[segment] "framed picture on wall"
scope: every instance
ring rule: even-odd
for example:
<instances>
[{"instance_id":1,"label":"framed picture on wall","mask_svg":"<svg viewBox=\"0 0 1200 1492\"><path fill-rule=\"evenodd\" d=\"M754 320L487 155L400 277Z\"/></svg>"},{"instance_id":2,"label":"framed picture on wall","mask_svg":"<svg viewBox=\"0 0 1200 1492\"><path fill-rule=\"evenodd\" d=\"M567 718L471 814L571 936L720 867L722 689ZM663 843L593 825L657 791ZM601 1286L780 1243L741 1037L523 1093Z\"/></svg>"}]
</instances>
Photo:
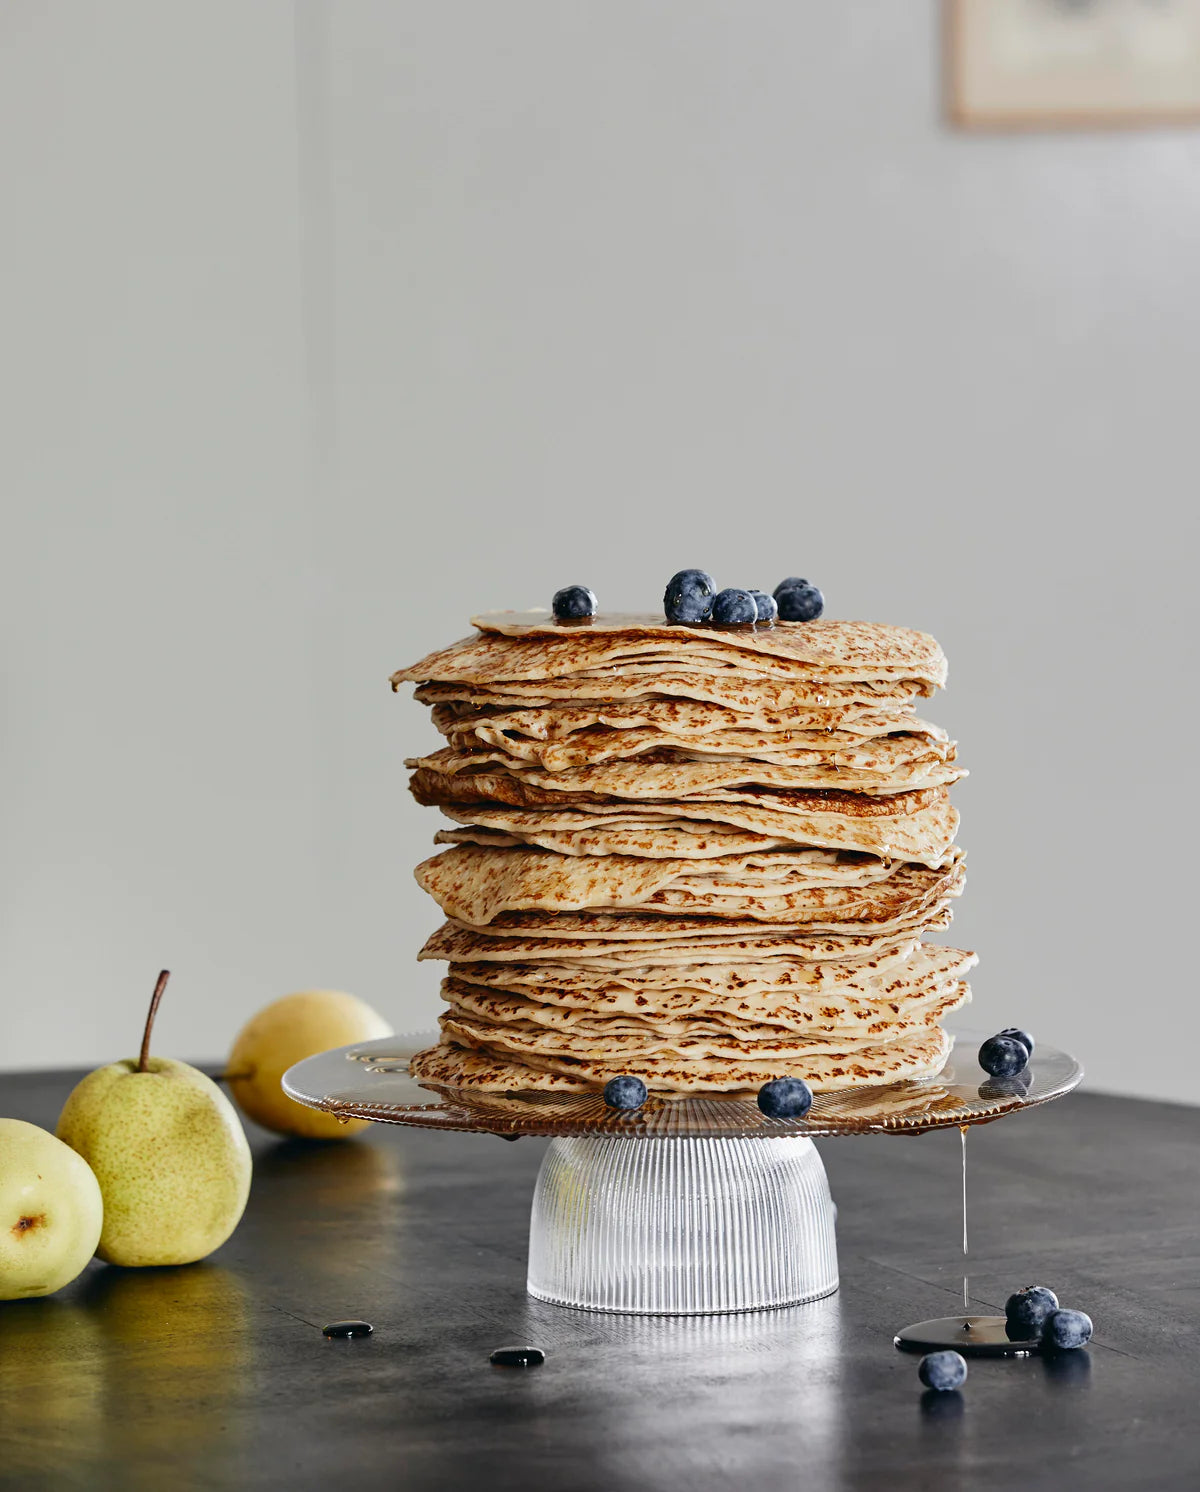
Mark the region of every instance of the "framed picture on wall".
<instances>
[{"instance_id":1,"label":"framed picture on wall","mask_svg":"<svg viewBox=\"0 0 1200 1492\"><path fill-rule=\"evenodd\" d=\"M946 23L945 85L948 115L959 126L982 129L1111 126L1200 121L1200 0L944 0Z\"/></svg>"}]
</instances>

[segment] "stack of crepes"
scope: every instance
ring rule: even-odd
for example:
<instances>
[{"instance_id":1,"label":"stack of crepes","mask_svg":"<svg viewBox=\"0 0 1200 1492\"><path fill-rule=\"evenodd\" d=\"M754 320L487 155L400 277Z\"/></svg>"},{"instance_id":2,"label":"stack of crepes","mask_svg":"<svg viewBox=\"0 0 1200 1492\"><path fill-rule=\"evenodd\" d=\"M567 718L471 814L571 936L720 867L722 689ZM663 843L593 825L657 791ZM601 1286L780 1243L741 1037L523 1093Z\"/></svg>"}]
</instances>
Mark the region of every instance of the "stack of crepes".
<instances>
[{"instance_id":1,"label":"stack of crepes","mask_svg":"<svg viewBox=\"0 0 1200 1492\"><path fill-rule=\"evenodd\" d=\"M654 616L599 616L584 624L555 623L548 614L503 612L472 619L478 633L393 675L393 689L414 682L447 745L410 762L412 793L457 823L435 837L449 847L418 867L416 877L448 917L419 956L449 961L440 1043L412 1060L413 1076L435 1085L467 1090L594 1092L617 1074L637 1075L659 1096L755 1089L776 1076L802 1076L816 1092L929 1076L941 1070L951 1046L940 1020L971 997L963 977L975 955L923 941L945 926L965 880L948 786L963 774L946 732L918 717L914 701L944 684L947 660L931 636L898 627L829 620L731 628L671 625Z\"/></svg>"}]
</instances>

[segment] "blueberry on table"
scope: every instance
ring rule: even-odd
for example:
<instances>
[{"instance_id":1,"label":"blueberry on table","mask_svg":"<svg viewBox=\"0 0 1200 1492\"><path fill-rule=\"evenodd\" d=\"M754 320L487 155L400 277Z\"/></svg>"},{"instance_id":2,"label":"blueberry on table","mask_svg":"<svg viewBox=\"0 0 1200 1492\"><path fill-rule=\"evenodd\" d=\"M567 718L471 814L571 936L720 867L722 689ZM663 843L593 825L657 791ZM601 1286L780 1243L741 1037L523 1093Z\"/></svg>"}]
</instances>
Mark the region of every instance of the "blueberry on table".
<instances>
[{"instance_id":1,"label":"blueberry on table","mask_svg":"<svg viewBox=\"0 0 1200 1492\"><path fill-rule=\"evenodd\" d=\"M819 589L805 582L786 580L773 592L780 620L805 622L814 620L822 615L824 607L824 597Z\"/></svg>"},{"instance_id":2,"label":"blueberry on table","mask_svg":"<svg viewBox=\"0 0 1200 1492\"><path fill-rule=\"evenodd\" d=\"M757 613L756 620L760 625L773 622L778 617L778 607L773 597L761 591L751 589L749 593L755 601Z\"/></svg>"},{"instance_id":3,"label":"blueberry on table","mask_svg":"<svg viewBox=\"0 0 1200 1492\"><path fill-rule=\"evenodd\" d=\"M804 1117L812 1107L813 1096L808 1084L803 1079L792 1077L783 1077L766 1082L757 1093L757 1105L766 1117L782 1119Z\"/></svg>"},{"instance_id":4,"label":"blueberry on table","mask_svg":"<svg viewBox=\"0 0 1200 1492\"><path fill-rule=\"evenodd\" d=\"M997 1034L1004 1037L1010 1037L1019 1041L1027 1047L1030 1057L1032 1057L1035 1045L1033 1036L1020 1028L1006 1028Z\"/></svg>"},{"instance_id":5,"label":"blueberry on table","mask_svg":"<svg viewBox=\"0 0 1200 1492\"><path fill-rule=\"evenodd\" d=\"M979 1049L978 1060L981 1067L994 1077L1010 1077L1023 1070L1029 1063L1029 1052L1024 1043L1010 1036L996 1035L987 1039Z\"/></svg>"},{"instance_id":6,"label":"blueberry on table","mask_svg":"<svg viewBox=\"0 0 1200 1492\"><path fill-rule=\"evenodd\" d=\"M1046 1321L1050 1314L1058 1309L1059 1303L1056 1294L1047 1287L1034 1285L1023 1289L1008 1297L1005 1306L1006 1330L1010 1340L1032 1341L1040 1338Z\"/></svg>"},{"instance_id":7,"label":"blueberry on table","mask_svg":"<svg viewBox=\"0 0 1200 1492\"><path fill-rule=\"evenodd\" d=\"M609 1080L603 1090L603 1100L608 1107L619 1110L636 1110L644 1104L648 1096L648 1091L644 1081L635 1076L621 1075Z\"/></svg>"},{"instance_id":8,"label":"blueberry on table","mask_svg":"<svg viewBox=\"0 0 1200 1492\"><path fill-rule=\"evenodd\" d=\"M967 1378L967 1363L962 1355L952 1350L944 1350L928 1354L922 1358L918 1371L920 1381L928 1388L939 1391L949 1391L959 1388Z\"/></svg>"},{"instance_id":9,"label":"blueberry on table","mask_svg":"<svg viewBox=\"0 0 1200 1492\"><path fill-rule=\"evenodd\" d=\"M719 625L739 625L752 624L757 618L757 607L753 597L749 591L735 588L728 588L718 593L713 602L711 617L712 622Z\"/></svg>"},{"instance_id":10,"label":"blueberry on table","mask_svg":"<svg viewBox=\"0 0 1200 1492\"><path fill-rule=\"evenodd\" d=\"M1071 1309L1059 1309L1051 1312L1046 1318L1042 1332L1043 1347L1066 1351L1082 1348L1091 1338L1094 1324L1086 1313Z\"/></svg>"},{"instance_id":11,"label":"blueberry on table","mask_svg":"<svg viewBox=\"0 0 1200 1492\"><path fill-rule=\"evenodd\" d=\"M668 621L689 624L697 624L710 620L716 589L715 581L708 573L697 569L688 569L676 573L668 583L664 595L664 611Z\"/></svg>"},{"instance_id":12,"label":"blueberry on table","mask_svg":"<svg viewBox=\"0 0 1200 1492\"><path fill-rule=\"evenodd\" d=\"M552 605L553 614L556 620L575 620L594 616L598 608L597 598L589 588L578 585L562 588L554 594Z\"/></svg>"}]
</instances>

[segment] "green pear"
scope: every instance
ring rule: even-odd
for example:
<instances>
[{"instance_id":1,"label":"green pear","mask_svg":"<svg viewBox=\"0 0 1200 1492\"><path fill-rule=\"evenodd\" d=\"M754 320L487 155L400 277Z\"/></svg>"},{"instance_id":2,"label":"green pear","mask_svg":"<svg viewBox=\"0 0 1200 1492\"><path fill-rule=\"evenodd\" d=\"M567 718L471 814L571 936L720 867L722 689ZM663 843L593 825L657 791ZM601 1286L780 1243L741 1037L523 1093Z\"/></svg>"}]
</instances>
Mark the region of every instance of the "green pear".
<instances>
[{"instance_id":1,"label":"green pear","mask_svg":"<svg viewBox=\"0 0 1200 1492\"><path fill-rule=\"evenodd\" d=\"M181 1265L204 1258L228 1239L240 1219L248 1198L252 1165L248 1143L233 1106L210 1078L184 1062L149 1056L152 1026L169 974L163 970L153 993L139 1060L122 1060L87 1075L70 1094L58 1120L57 1135L93 1167L104 1199L104 1222L97 1253L106 1261L124 1266Z\"/></svg>"},{"instance_id":2,"label":"green pear","mask_svg":"<svg viewBox=\"0 0 1200 1492\"><path fill-rule=\"evenodd\" d=\"M74 1279L91 1259L101 1234L103 1211L101 1188L87 1162L48 1131L18 1119L0 1119L0 1301L48 1295Z\"/></svg>"}]
</instances>

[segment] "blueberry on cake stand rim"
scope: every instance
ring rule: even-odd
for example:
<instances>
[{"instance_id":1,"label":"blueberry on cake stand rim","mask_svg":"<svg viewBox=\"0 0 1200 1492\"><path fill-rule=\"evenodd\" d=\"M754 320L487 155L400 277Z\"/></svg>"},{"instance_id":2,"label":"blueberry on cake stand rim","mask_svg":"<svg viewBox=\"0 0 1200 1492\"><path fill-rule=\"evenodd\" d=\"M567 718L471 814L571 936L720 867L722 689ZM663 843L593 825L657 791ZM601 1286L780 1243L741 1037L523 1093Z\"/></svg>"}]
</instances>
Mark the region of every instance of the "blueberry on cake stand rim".
<instances>
[{"instance_id":1,"label":"blueberry on cake stand rim","mask_svg":"<svg viewBox=\"0 0 1200 1492\"><path fill-rule=\"evenodd\" d=\"M754 1093L664 1097L653 1094L634 1111L609 1108L600 1093L515 1092L483 1093L417 1082L407 1073L410 1057L437 1041L436 1031L422 1031L361 1043L306 1059L284 1074L283 1090L299 1103L343 1117L515 1139L531 1135L551 1138L536 1184L531 1211L528 1289L537 1298L575 1308L634 1314L692 1315L758 1310L813 1301L838 1289L835 1211L814 1138L860 1135L912 1135L991 1122L1062 1097L1079 1085L1083 1069L1070 1054L1041 1043L1019 1081L991 1076L975 1060L981 1036L958 1031L951 1056L938 1074L925 1078L817 1094L805 1118L775 1120L760 1112ZM894 1338L896 1346L922 1352L950 1346L966 1355L1027 1355L1038 1344L1008 1339L1003 1318L968 1313L906 1327Z\"/></svg>"}]
</instances>

